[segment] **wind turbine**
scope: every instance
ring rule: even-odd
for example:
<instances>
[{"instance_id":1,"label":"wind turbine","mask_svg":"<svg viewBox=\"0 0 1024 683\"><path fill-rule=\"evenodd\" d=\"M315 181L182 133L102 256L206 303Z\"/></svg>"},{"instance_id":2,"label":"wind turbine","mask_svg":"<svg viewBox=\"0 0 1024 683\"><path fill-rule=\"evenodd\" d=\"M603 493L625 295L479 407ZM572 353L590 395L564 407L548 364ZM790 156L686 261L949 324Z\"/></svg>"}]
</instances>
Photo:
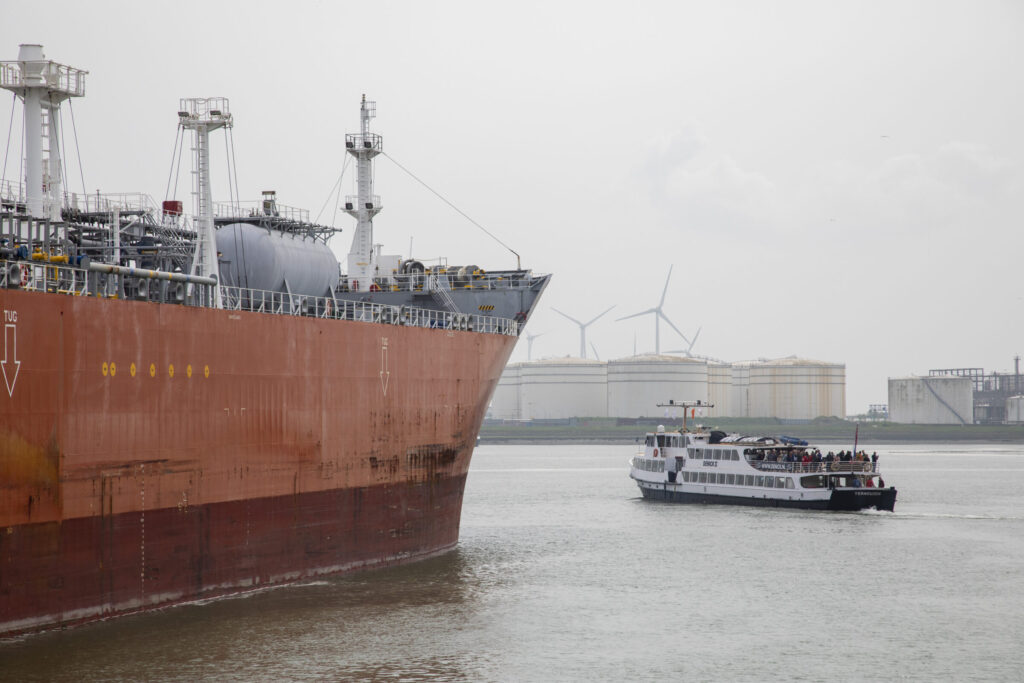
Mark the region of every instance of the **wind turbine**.
<instances>
[{"instance_id":1,"label":"wind turbine","mask_svg":"<svg viewBox=\"0 0 1024 683\"><path fill-rule=\"evenodd\" d=\"M584 323L556 309L551 309L580 326L580 359L586 359L586 340L585 331L587 327L595 322L615 307L613 305L597 316L588 322Z\"/></svg>"},{"instance_id":2,"label":"wind turbine","mask_svg":"<svg viewBox=\"0 0 1024 683\"><path fill-rule=\"evenodd\" d=\"M692 354L692 350L703 327L699 327L691 342L684 337L684 341L687 341L688 345L686 349L669 350L667 353L681 353L689 357L697 357ZM711 360L715 359L705 358Z\"/></svg>"},{"instance_id":3,"label":"wind turbine","mask_svg":"<svg viewBox=\"0 0 1024 683\"><path fill-rule=\"evenodd\" d=\"M532 349L533 341L540 336L541 336L545 333L531 334L527 333L526 336L528 344L528 361L532 361Z\"/></svg>"},{"instance_id":4,"label":"wind turbine","mask_svg":"<svg viewBox=\"0 0 1024 683\"><path fill-rule=\"evenodd\" d=\"M653 313L655 322L655 353L660 356L660 320L662 319L676 331L692 349L693 344L674 324L663 312L663 306L666 296L673 267L671 264L661 298L657 307L617 319L620 321Z\"/></svg>"}]
</instances>

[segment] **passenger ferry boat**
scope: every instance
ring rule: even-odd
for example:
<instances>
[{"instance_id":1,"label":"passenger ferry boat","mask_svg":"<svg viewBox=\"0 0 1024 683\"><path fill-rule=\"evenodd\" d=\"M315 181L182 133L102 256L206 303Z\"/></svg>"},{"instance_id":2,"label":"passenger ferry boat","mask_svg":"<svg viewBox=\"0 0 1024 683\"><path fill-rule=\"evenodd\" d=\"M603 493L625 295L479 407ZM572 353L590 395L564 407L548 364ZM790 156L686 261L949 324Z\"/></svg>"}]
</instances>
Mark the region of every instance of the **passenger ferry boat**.
<instances>
[{"instance_id":1,"label":"passenger ferry boat","mask_svg":"<svg viewBox=\"0 0 1024 683\"><path fill-rule=\"evenodd\" d=\"M897 490L886 486L876 465L869 460L819 460L811 457L817 451L805 441L787 437L745 436L697 427L691 431L685 425L685 410L709 405L701 402L672 402L666 405L684 407L683 428L678 431L668 431L660 425L655 433L647 433L641 450L630 462L630 476L638 485L644 498L672 502L762 506L851 511L872 508L893 512Z\"/></svg>"}]
</instances>

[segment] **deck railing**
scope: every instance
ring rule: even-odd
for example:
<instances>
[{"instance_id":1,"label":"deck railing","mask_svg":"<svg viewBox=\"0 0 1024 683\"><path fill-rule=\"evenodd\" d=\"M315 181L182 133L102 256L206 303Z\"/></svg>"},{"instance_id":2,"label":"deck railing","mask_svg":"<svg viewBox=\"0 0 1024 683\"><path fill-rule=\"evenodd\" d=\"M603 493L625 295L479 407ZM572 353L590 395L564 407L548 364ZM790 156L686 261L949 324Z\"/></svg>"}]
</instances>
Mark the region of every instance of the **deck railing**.
<instances>
[{"instance_id":1,"label":"deck railing","mask_svg":"<svg viewBox=\"0 0 1024 683\"><path fill-rule=\"evenodd\" d=\"M220 290L223 308L230 310L398 325L518 336L520 323L506 318L466 314L408 306L396 306L369 302L351 301L335 297L314 297L221 285ZM100 273L57 261L37 259L16 261L0 260L0 287L67 295L117 299L152 300L164 280ZM205 285L175 282L166 285L179 288L179 300L171 305L207 307L212 298ZM153 284L142 293L138 284L144 280Z\"/></svg>"},{"instance_id":2,"label":"deck railing","mask_svg":"<svg viewBox=\"0 0 1024 683\"><path fill-rule=\"evenodd\" d=\"M751 460L750 464L758 470L766 472L822 473L847 473L878 472L877 464L869 461L845 461L823 462L784 462Z\"/></svg>"}]
</instances>

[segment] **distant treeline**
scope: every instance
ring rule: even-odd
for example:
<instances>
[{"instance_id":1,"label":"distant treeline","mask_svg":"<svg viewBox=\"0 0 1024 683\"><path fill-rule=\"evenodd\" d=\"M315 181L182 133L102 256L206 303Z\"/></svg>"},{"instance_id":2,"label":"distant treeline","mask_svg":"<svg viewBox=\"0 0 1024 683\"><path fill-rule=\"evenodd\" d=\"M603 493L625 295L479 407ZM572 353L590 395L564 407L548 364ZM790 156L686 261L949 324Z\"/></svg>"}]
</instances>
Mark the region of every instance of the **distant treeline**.
<instances>
[{"instance_id":1,"label":"distant treeline","mask_svg":"<svg viewBox=\"0 0 1024 683\"><path fill-rule=\"evenodd\" d=\"M806 421L742 418L697 418L696 422L710 429L747 435L786 435L814 441L852 444L858 426L860 443L880 443L901 441L928 442L966 441L981 442L1011 442L1024 443L1024 425L916 425L887 422L857 422L836 418L822 418ZM557 443L576 442L622 444L633 443L647 431L652 431L662 424L669 430L679 429L682 420L674 418L565 418L567 419L518 421L486 420L480 432L480 443Z\"/></svg>"}]
</instances>

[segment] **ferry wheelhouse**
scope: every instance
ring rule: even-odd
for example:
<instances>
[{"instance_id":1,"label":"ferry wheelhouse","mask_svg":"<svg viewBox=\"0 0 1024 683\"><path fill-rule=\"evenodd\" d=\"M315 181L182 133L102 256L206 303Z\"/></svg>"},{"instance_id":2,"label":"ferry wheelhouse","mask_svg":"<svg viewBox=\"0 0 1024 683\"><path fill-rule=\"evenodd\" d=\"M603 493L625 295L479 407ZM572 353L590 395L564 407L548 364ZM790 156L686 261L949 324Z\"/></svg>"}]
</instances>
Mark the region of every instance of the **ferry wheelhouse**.
<instances>
[{"instance_id":1,"label":"ferry wheelhouse","mask_svg":"<svg viewBox=\"0 0 1024 683\"><path fill-rule=\"evenodd\" d=\"M852 511L872 508L893 512L897 490L886 486L876 463L869 460L819 459L820 453L805 441L786 437L746 436L698 427L691 431L685 425L679 431L667 431L662 425L653 433L647 433L640 451L630 460L630 476L638 485L644 498L671 502L742 505Z\"/></svg>"}]
</instances>

